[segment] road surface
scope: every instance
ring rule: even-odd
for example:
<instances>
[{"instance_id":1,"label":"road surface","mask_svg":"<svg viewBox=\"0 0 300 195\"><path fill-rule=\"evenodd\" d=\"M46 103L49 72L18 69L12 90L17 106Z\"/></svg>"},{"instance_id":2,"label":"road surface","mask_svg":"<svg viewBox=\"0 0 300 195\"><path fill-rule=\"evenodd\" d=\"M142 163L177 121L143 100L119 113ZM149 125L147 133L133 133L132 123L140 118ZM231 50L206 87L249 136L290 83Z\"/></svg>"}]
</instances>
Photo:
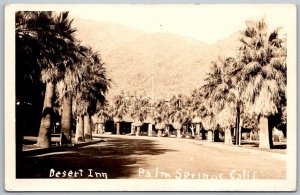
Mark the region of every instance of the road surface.
<instances>
[{"instance_id":1,"label":"road surface","mask_svg":"<svg viewBox=\"0 0 300 195\"><path fill-rule=\"evenodd\" d=\"M93 179L97 178L120 179L128 178L143 179L169 178L174 179L281 179L285 178L286 172L286 168L285 155L250 149L239 148L235 146L225 146L222 144L210 144L202 142L181 140L174 138L157 138L126 136L109 136L103 138L104 142L66 151L49 153L40 155L23 157L17 164L17 178L88 178Z\"/></svg>"}]
</instances>

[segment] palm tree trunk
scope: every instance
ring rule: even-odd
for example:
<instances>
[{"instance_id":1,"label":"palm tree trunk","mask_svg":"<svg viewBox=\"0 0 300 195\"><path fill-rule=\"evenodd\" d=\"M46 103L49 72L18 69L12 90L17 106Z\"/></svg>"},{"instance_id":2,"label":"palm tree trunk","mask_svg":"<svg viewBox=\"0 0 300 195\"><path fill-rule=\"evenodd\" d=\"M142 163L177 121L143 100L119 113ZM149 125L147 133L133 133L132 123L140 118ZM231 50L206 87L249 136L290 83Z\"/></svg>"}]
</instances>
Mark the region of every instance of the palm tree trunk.
<instances>
[{"instance_id":1,"label":"palm tree trunk","mask_svg":"<svg viewBox=\"0 0 300 195\"><path fill-rule=\"evenodd\" d=\"M152 130L153 126L150 122L148 125L148 136L152 136Z\"/></svg>"},{"instance_id":2,"label":"palm tree trunk","mask_svg":"<svg viewBox=\"0 0 300 195\"><path fill-rule=\"evenodd\" d=\"M166 137L167 135L169 137L170 132L169 131L169 127L170 126L166 125L165 130Z\"/></svg>"},{"instance_id":3,"label":"palm tree trunk","mask_svg":"<svg viewBox=\"0 0 300 195\"><path fill-rule=\"evenodd\" d=\"M252 141L253 133L253 129L252 131L251 129L250 134L249 140Z\"/></svg>"},{"instance_id":4,"label":"palm tree trunk","mask_svg":"<svg viewBox=\"0 0 300 195\"><path fill-rule=\"evenodd\" d=\"M177 129L177 138L181 138L181 133L180 129Z\"/></svg>"},{"instance_id":5,"label":"palm tree trunk","mask_svg":"<svg viewBox=\"0 0 300 195\"><path fill-rule=\"evenodd\" d=\"M243 144L241 143L242 133L242 128L243 120L244 119L240 118L239 123L239 134L238 132L239 136L239 145Z\"/></svg>"},{"instance_id":6,"label":"palm tree trunk","mask_svg":"<svg viewBox=\"0 0 300 195\"><path fill-rule=\"evenodd\" d=\"M76 143L81 142L85 141L84 140L84 136L83 125L83 115L82 117L81 115L77 117L76 128L76 132L75 139Z\"/></svg>"},{"instance_id":7,"label":"palm tree trunk","mask_svg":"<svg viewBox=\"0 0 300 195\"><path fill-rule=\"evenodd\" d=\"M41 121L38 138L37 141L37 146L44 148L49 148L51 144L51 121L53 109L52 105L54 92L54 84L51 82L47 82L46 87L43 109Z\"/></svg>"},{"instance_id":8,"label":"palm tree trunk","mask_svg":"<svg viewBox=\"0 0 300 195\"><path fill-rule=\"evenodd\" d=\"M228 127L225 129L225 136L224 140L225 138L224 143L227 145L232 145L233 144L232 141L231 129Z\"/></svg>"},{"instance_id":9,"label":"palm tree trunk","mask_svg":"<svg viewBox=\"0 0 300 195\"><path fill-rule=\"evenodd\" d=\"M86 113L84 116L84 137L86 141L88 141L92 140L92 136L91 125L91 119L89 113Z\"/></svg>"},{"instance_id":10,"label":"palm tree trunk","mask_svg":"<svg viewBox=\"0 0 300 195\"><path fill-rule=\"evenodd\" d=\"M194 128L191 129L192 137L195 138L195 135Z\"/></svg>"},{"instance_id":11,"label":"palm tree trunk","mask_svg":"<svg viewBox=\"0 0 300 195\"><path fill-rule=\"evenodd\" d=\"M119 135L120 135L120 122L116 122L116 134Z\"/></svg>"},{"instance_id":12,"label":"palm tree trunk","mask_svg":"<svg viewBox=\"0 0 300 195\"><path fill-rule=\"evenodd\" d=\"M158 129L158 131L157 136L160 137L162 136L162 129Z\"/></svg>"},{"instance_id":13,"label":"palm tree trunk","mask_svg":"<svg viewBox=\"0 0 300 195\"><path fill-rule=\"evenodd\" d=\"M135 132L135 128L134 123L131 123L131 134L134 134Z\"/></svg>"},{"instance_id":14,"label":"palm tree trunk","mask_svg":"<svg viewBox=\"0 0 300 195\"><path fill-rule=\"evenodd\" d=\"M103 128L104 124L103 123L99 123L98 126L97 130L98 128L98 132L99 134L103 134L104 132L103 133Z\"/></svg>"},{"instance_id":15,"label":"palm tree trunk","mask_svg":"<svg viewBox=\"0 0 300 195\"><path fill-rule=\"evenodd\" d=\"M100 133L99 132L99 124L97 123L94 124L94 129L93 133L96 134Z\"/></svg>"},{"instance_id":16,"label":"palm tree trunk","mask_svg":"<svg viewBox=\"0 0 300 195\"><path fill-rule=\"evenodd\" d=\"M196 123L196 136L199 137L200 135L200 123Z\"/></svg>"},{"instance_id":17,"label":"palm tree trunk","mask_svg":"<svg viewBox=\"0 0 300 195\"><path fill-rule=\"evenodd\" d=\"M209 142L213 142L213 131L212 130L208 130L207 141Z\"/></svg>"},{"instance_id":18,"label":"palm tree trunk","mask_svg":"<svg viewBox=\"0 0 300 195\"><path fill-rule=\"evenodd\" d=\"M66 144L67 144L71 143L71 135L72 117L72 96L71 98L70 94L66 94L66 95L63 100L63 105L61 123L61 142L60 140L61 145Z\"/></svg>"},{"instance_id":19,"label":"palm tree trunk","mask_svg":"<svg viewBox=\"0 0 300 195\"><path fill-rule=\"evenodd\" d=\"M93 124L91 116L90 117L90 129L91 135L92 137L94 130L95 132L95 126Z\"/></svg>"},{"instance_id":20,"label":"palm tree trunk","mask_svg":"<svg viewBox=\"0 0 300 195\"><path fill-rule=\"evenodd\" d=\"M270 149L273 147L272 134L272 128L270 128L269 121L268 117L262 116L260 116L259 119L259 148Z\"/></svg>"},{"instance_id":21,"label":"palm tree trunk","mask_svg":"<svg viewBox=\"0 0 300 195\"><path fill-rule=\"evenodd\" d=\"M141 135L140 134L140 126L135 127L137 128L136 135L137 136Z\"/></svg>"},{"instance_id":22,"label":"palm tree trunk","mask_svg":"<svg viewBox=\"0 0 300 195\"><path fill-rule=\"evenodd\" d=\"M242 143L240 143L241 141L240 136L241 138L240 133L240 127L241 123L240 120L241 122L240 117L240 108L238 104L237 109L236 123L235 134L235 145L239 145Z\"/></svg>"}]
</instances>

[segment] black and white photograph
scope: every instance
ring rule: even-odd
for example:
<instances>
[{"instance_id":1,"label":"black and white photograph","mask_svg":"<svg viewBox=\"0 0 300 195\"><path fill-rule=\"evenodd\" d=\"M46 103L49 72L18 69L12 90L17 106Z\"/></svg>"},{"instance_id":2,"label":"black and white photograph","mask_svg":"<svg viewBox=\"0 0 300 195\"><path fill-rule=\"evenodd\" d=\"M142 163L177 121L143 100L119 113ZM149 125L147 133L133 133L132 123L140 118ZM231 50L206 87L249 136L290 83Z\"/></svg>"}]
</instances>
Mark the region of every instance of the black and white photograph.
<instances>
[{"instance_id":1,"label":"black and white photograph","mask_svg":"<svg viewBox=\"0 0 300 195\"><path fill-rule=\"evenodd\" d=\"M5 8L5 187L7 191L239 191L296 191L296 186L296 40L296 6L291 4L69 4L29 5L7 4Z\"/></svg>"}]
</instances>

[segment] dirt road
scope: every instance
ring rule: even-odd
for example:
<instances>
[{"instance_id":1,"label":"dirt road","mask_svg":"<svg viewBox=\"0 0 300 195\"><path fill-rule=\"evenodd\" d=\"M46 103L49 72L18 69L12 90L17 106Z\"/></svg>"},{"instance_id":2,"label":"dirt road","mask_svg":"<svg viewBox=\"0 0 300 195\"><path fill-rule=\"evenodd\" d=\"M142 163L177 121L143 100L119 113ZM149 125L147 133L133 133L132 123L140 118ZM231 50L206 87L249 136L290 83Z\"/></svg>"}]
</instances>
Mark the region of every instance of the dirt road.
<instances>
[{"instance_id":1,"label":"dirt road","mask_svg":"<svg viewBox=\"0 0 300 195\"><path fill-rule=\"evenodd\" d=\"M171 138L155 138L128 136L109 136L104 138L105 142L87 146L73 150L59 152L55 152L41 155L24 157L18 164L17 175L18 178L104 178L112 179L117 178L134 178L139 179L146 178L199 179L275 179L285 178L286 171L285 154L276 154L269 152L240 148L233 146L226 146L219 144L206 144L199 142L192 142Z\"/></svg>"}]
</instances>

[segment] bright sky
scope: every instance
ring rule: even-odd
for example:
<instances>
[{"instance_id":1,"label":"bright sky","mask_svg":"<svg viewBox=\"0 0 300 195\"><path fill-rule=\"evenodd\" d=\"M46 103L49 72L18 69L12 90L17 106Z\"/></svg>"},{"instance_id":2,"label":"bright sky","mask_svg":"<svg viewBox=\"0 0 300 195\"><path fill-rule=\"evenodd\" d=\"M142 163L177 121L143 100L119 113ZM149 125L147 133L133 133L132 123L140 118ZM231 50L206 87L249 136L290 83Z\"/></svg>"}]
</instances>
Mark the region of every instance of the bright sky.
<instances>
[{"instance_id":1,"label":"bright sky","mask_svg":"<svg viewBox=\"0 0 300 195\"><path fill-rule=\"evenodd\" d=\"M86 19L100 21L111 22L147 32L163 32L176 34L182 36L190 37L208 43L214 43L229 36L235 32L245 28L245 20L252 19L258 19L265 16L271 30L282 25L284 33L288 27L289 20L287 13L291 7L291 5L209 5L194 5L190 4L176 5L108 5L103 5L73 5L69 7L70 15Z\"/></svg>"}]
</instances>

